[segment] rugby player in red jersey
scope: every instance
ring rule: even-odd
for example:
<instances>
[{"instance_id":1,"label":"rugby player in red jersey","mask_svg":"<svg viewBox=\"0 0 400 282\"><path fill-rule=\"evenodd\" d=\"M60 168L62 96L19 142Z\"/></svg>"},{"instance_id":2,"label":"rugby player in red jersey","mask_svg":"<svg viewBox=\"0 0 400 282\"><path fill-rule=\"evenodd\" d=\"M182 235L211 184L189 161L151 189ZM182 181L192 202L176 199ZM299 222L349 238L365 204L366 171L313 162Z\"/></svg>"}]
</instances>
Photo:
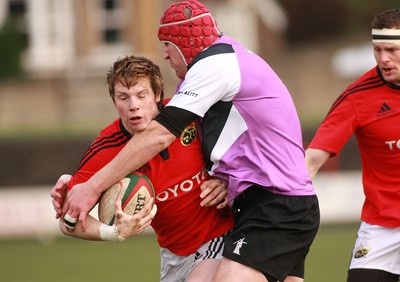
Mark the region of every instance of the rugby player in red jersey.
<instances>
[{"instance_id":1,"label":"rugby player in red jersey","mask_svg":"<svg viewBox=\"0 0 400 282\"><path fill-rule=\"evenodd\" d=\"M397 282L400 275L400 171L400 9L389 9L375 16L372 22L372 45L377 66L368 71L352 84L337 98L306 151L306 161L311 177L315 176L320 167L331 157L336 156L353 133L356 137L362 161L362 180L365 198L361 216L362 222L359 229L348 273L348 282Z\"/></svg>"},{"instance_id":2,"label":"rugby player in red jersey","mask_svg":"<svg viewBox=\"0 0 400 282\"><path fill-rule=\"evenodd\" d=\"M226 188L220 180L211 179L206 171L196 125L194 122L188 125L182 133L171 145L153 158L139 169L149 177L155 189L155 201L158 211L155 217L150 213L151 203L147 204L141 212L131 217L121 211L120 203L116 202L117 210L115 226L109 226L88 215L86 229L76 228L72 231L65 226L64 218L60 217L62 205L65 198L67 181L69 190L75 185L86 181L115 157L135 133L144 129L163 107L163 82L159 68L146 58L133 56L128 56L116 61L107 73L107 80L111 97L119 114L119 118L106 127L88 148L72 178L66 175L62 176L52 190L53 204L60 222L60 228L64 234L84 239L120 241L144 231L150 224L155 231L161 250L161 281L210 281L217 269L221 260L225 234L233 227L233 217L226 205ZM199 187L203 184L203 190Z\"/></svg>"}]
</instances>

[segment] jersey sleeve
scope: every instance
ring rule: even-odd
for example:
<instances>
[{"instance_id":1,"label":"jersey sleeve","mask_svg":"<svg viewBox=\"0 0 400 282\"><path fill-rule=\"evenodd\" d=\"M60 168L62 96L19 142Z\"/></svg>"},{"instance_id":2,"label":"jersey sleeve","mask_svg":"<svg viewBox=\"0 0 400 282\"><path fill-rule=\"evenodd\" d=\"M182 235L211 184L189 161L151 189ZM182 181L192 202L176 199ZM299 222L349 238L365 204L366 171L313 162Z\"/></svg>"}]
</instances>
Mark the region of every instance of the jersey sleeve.
<instances>
[{"instance_id":1,"label":"jersey sleeve","mask_svg":"<svg viewBox=\"0 0 400 282\"><path fill-rule=\"evenodd\" d=\"M192 66L187 73L184 80L180 86L176 93L166 107L167 108L171 106L187 110L200 117L204 117L204 115L209 109L213 105L219 101L223 101L228 102L232 100L238 92L240 87L240 72L235 54L224 54L216 55L202 59Z\"/></svg>"},{"instance_id":2,"label":"jersey sleeve","mask_svg":"<svg viewBox=\"0 0 400 282\"><path fill-rule=\"evenodd\" d=\"M68 187L70 191L74 185L88 181L95 173L105 166L108 162L98 154L97 154L93 157L76 171L70 181Z\"/></svg>"},{"instance_id":3,"label":"jersey sleeve","mask_svg":"<svg viewBox=\"0 0 400 282\"><path fill-rule=\"evenodd\" d=\"M91 144L83 156L81 161L70 182L67 188L71 189L74 185L85 182L91 178L94 174L110 162L121 150L130 139L119 126L120 120L119 118L112 123L100 132L100 134Z\"/></svg>"},{"instance_id":4,"label":"jersey sleeve","mask_svg":"<svg viewBox=\"0 0 400 282\"><path fill-rule=\"evenodd\" d=\"M311 148L323 150L331 153L333 156L337 155L352 135L356 129L358 124L356 112L354 108L353 104L350 99L346 99L339 104L337 104L333 109L332 107L330 111L319 127L313 139L308 147Z\"/></svg>"},{"instance_id":5,"label":"jersey sleeve","mask_svg":"<svg viewBox=\"0 0 400 282\"><path fill-rule=\"evenodd\" d=\"M179 137L183 131L194 119L198 117L197 115L189 111L175 107L170 106L168 107L164 107L160 114L156 116L155 120L166 128L173 134L177 137Z\"/></svg>"}]
</instances>

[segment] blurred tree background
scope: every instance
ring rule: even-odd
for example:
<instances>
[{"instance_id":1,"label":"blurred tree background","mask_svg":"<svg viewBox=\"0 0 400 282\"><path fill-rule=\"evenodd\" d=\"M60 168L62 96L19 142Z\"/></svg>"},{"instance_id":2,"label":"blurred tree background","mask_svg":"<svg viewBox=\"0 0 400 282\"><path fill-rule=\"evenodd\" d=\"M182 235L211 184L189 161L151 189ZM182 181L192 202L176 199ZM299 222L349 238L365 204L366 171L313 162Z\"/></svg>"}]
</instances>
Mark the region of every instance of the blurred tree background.
<instances>
[{"instance_id":1,"label":"blurred tree background","mask_svg":"<svg viewBox=\"0 0 400 282\"><path fill-rule=\"evenodd\" d=\"M361 0L326 0L320 1L308 0L278 0L287 13L290 23L287 32L287 39L290 46L294 46L311 44L317 41L330 40L345 35L353 35L364 31L370 27L370 23L374 15L379 11L389 8L395 8L399 6L399 2L395 0L365 1ZM0 78L21 77L23 73L23 69L21 63L21 55L27 43L23 35L19 32L18 22L9 16L0 29L0 61L3 65L0 69ZM21 11L16 11L18 16L20 15Z\"/></svg>"},{"instance_id":2,"label":"blurred tree background","mask_svg":"<svg viewBox=\"0 0 400 282\"><path fill-rule=\"evenodd\" d=\"M320 1L308 0L279 0L289 16L290 24L288 30L288 39L291 44L308 44L316 41L325 40L329 40L335 37L346 35L353 35L364 31L369 28L374 15L379 12L389 8L395 8L399 7L399 1L395 0L382 0L376 1L354 0L324 0Z\"/></svg>"},{"instance_id":3,"label":"blurred tree background","mask_svg":"<svg viewBox=\"0 0 400 282\"><path fill-rule=\"evenodd\" d=\"M24 42L22 36L17 27L16 23L10 18L8 18L3 25L0 30L0 60L1 64L0 71L0 79L9 78L21 78L23 73L22 63L21 56L24 46Z\"/></svg>"}]
</instances>

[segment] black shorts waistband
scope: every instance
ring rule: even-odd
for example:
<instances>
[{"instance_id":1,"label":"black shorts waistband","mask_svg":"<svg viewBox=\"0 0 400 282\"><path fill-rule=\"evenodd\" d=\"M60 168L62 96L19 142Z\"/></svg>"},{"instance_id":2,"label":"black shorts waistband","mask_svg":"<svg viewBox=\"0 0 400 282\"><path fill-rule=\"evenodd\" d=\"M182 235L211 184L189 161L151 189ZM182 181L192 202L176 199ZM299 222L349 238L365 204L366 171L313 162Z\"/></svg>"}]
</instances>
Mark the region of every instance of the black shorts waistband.
<instances>
[{"instance_id":1,"label":"black shorts waistband","mask_svg":"<svg viewBox=\"0 0 400 282\"><path fill-rule=\"evenodd\" d=\"M257 185L253 185L249 187L235 198L236 199L234 200L239 202L246 199L247 198L253 197L259 194L260 193L267 193L274 194L270 192L269 193L268 189L275 189L272 187L265 187Z\"/></svg>"},{"instance_id":2,"label":"black shorts waistband","mask_svg":"<svg viewBox=\"0 0 400 282\"><path fill-rule=\"evenodd\" d=\"M240 194L234 199L233 208L235 210L237 210L245 206L251 205L255 203L258 199L266 197L279 197L280 195L272 193L273 192L268 191L268 189L275 189L272 187L265 187L257 185L252 185Z\"/></svg>"}]
</instances>

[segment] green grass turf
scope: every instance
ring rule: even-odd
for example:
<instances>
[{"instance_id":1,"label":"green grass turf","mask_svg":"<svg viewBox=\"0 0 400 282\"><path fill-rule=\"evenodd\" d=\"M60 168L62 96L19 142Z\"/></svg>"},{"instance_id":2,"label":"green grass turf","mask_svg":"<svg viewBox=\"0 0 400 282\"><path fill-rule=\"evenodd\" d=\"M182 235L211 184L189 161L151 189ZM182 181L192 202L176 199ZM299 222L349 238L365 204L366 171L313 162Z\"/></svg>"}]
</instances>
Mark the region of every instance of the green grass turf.
<instances>
[{"instance_id":1,"label":"green grass turf","mask_svg":"<svg viewBox=\"0 0 400 282\"><path fill-rule=\"evenodd\" d=\"M322 225L312 246L306 262L305 282L345 282L346 280L348 267L351 257L351 252L353 249L359 225L357 223L352 225Z\"/></svg>"},{"instance_id":2,"label":"green grass turf","mask_svg":"<svg viewBox=\"0 0 400 282\"><path fill-rule=\"evenodd\" d=\"M70 281L78 282L99 281L134 281L148 282L159 281L159 250L155 236L146 234L132 238L122 243L93 242L61 237L54 240L14 240L0 241L0 281L37 282L55 281L59 282ZM330 225L321 227L307 260L306 265L306 282L335 282L346 281L346 272L358 225Z\"/></svg>"}]
</instances>

